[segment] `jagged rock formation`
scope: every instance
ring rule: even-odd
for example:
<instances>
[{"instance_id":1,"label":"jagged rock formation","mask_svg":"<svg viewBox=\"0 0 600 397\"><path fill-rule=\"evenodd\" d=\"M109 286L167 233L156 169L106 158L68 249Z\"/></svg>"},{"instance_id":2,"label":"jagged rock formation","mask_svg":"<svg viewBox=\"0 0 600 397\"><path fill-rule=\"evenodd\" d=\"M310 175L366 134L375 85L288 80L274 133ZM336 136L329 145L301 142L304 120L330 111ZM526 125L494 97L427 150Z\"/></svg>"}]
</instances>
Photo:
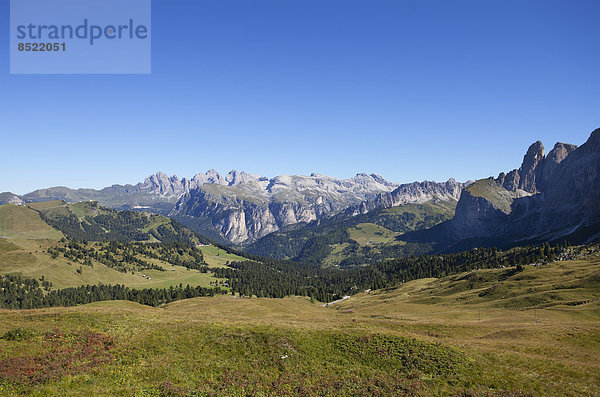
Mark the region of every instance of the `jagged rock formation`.
<instances>
[{"instance_id":1,"label":"jagged rock formation","mask_svg":"<svg viewBox=\"0 0 600 397\"><path fill-rule=\"evenodd\" d=\"M446 238L454 241L471 238L495 239L497 241L519 242L553 240L569 238L582 242L591 239L598 239L600 230L600 129L596 129L591 135L587 142L580 147L559 142L545 157L543 145L539 141L530 146L523 160L521 167L506 174L502 173L495 179L481 180L463 190L456 210L455 219L437 229L445 229Z\"/></svg>"},{"instance_id":2,"label":"jagged rock formation","mask_svg":"<svg viewBox=\"0 0 600 397\"><path fill-rule=\"evenodd\" d=\"M65 187L56 187L37 190L23 196L23 200L30 202L61 200L68 202L90 201L97 201L103 205L118 209L141 209L165 215L172 211L180 197L184 194L205 184L215 184L232 186L247 180L261 180L265 178L243 172L232 171L224 177L212 169L204 173L199 173L191 179L180 179L174 175L170 177L164 173L160 172L150 176L143 181L135 185L114 185L100 190L88 189L72 189Z\"/></svg>"},{"instance_id":3,"label":"jagged rock formation","mask_svg":"<svg viewBox=\"0 0 600 397\"><path fill-rule=\"evenodd\" d=\"M541 179L538 179L537 184L540 186L541 190L546 190L548 186L550 186L552 182L556 178L560 163L567 158L568 155L578 147L576 145L561 143L556 143L553 149L547 154L541 174Z\"/></svg>"},{"instance_id":4,"label":"jagged rock formation","mask_svg":"<svg viewBox=\"0 0 600 397\"><path fill-rule=\"evenodd\" d=\"M410 203L415 204L421 204L434 199L447 200L458 200L464 187L470 183L460 183L451 178L447 182L441 183L428 181L420 182L415 182L401 185L393 191L380 194L374 198L364 201L357 205L348 208L345 213L349 215L353 215L364 214L373 210L381 208L389 208Z\"/></svg>"},{"instance_id":5,"label":"jagged rock formation","mask_svg":"<svg viewBox=\"0 0 600 397\"><path fill-rule=\"evenodd\" d=\"M159 172L147 178L141 183L135 186L151 195L158 195L167 198L174 198L178 199L184 194L205 184L214 184L228 186L234 186L240 183L250 181L258 182L267 180L267 178L232 170L224 177L219 174L216 170L210 169L204 174L200 173L195 175L192 179L183 178L181 181L176 175L170 177L162 172Z\"/></svg>"},{"instance_id":6,"label":"jagged rock formation","mask_svg":"<svg viewBox=\"0 0 600 397\"><path fill-rule=\"evenodd\" d=\"M236 243L248 243L280 229L285 226L301 222L309 222L372 198L383 192L391 192L398 186L388 182L378 175L359 174L347 180L342 180L319 174L312 174L308 176L279 176L269 180L264 178L247 175L239 176L230 174L232 178L225 178L238 183L219 183L205 184L186 193L182 196L171 213L172 216L202 218L207 219L230 241Z\"/></svg>"}]
</instances>

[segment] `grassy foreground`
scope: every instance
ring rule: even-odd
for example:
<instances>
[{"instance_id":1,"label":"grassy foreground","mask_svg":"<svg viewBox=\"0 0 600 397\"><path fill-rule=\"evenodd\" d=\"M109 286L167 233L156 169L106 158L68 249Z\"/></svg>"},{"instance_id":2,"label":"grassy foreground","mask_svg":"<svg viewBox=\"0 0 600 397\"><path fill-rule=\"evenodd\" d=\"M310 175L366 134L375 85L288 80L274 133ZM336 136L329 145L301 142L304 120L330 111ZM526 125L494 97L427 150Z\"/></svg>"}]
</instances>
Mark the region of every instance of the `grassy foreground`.
<instances>
[{"instance_id":1,"label":"grassy foreground","mask_svg":"<svg viewBox=\"0 0 600 397\"><path fill-rule=\"evenodd\" d=\"M600 395L600 266L597 258L526 268L519 273L513 269L483 270L440 279L416 280L394 289L361 293L328 308L304 298L264 299L223 296L178 301L158 309L127 302L104 302L78 307L20 311L0 311L0 390L0 395L229 395L233 396L256 395L501 395Z\"/></svg>"}]
</instances>

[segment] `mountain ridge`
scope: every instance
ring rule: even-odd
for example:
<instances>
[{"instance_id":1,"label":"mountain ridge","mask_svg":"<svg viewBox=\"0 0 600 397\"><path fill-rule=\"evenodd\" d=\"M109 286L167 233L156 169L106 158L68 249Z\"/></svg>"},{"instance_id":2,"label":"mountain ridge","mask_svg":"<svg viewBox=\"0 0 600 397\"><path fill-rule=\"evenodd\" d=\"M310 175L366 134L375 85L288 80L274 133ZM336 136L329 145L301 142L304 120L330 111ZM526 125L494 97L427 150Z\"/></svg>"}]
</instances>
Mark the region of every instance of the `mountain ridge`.
<instances>
[{"instance_id":1,"label":"mountain ridge","mask_svg":"<svg viewBox=\"0 0 600 397\"><path fill-rule=\"evenodd\" d=\"M199 232L210 236L218 241L237 244L247 244L289 225L302 222L309 222L359 206L358 211L364 212L390 204L405 202L424 202L431 198L425 193L429 189L445 190L443 186L434 182L417 182L402 185L390 182L376 174L358 173L353 178L343 179L315 173L308 175L281 175L271 178L234 170L223 176L213 169L188 179L158 172L133 185L114 185L101 189L72 189L62 186L37 190L16 198L25 202L36 202L56 200L63 200L67 202L96 201L103 205L120 210L142 210L170 216ZM443 194L456 196L456 190L463 186L452 179L444 184L450 186Z\"/></svg>"},{"instance_id":2,"label":"mountain ridge","mask_svg":"<svg viewBox=\"0 0 600 397\"><path fill-rule=\"evenodd\" d=\"M546 156L542 142L537 141L528 148L520 168L506 173L500 173L496 179L492 177L478 181L463 190L453 219L424 232L411 232L402 237L407 241L437 242L442 249L463 249L479 245L495 245L504 246L551 241L589 242L600 238L600 129L595 129L585 143L579 146L558 142Z\"/></svg>"},{"instance_id":3,"label":"mountain ridge","mask_svg":"<svg viewBox=\"0 0 600 397\"><path fill-rule=\"evenodd\" d=\"M314 174L310 177L288 176L277 177L262 185L245 181L233 187L227 187L215 185L204 185L183 195L170 215L175 216L190 216L196 218L207 218L222 231L226 238L235 243L243 243L247 244L289 225L300 223L307 223L354 208L349 212L364 211L385 206L403 203L421 203L436 197L455 197L463 185L452 180L443 184L431 182L418 182L398 186L387 183L383 192L382 184L374 175L360 174L348 180L342 181ZM253 195L249 192L259 192ZM220 204L218 211L216 203Z\"/></svg>"}]
</instances>

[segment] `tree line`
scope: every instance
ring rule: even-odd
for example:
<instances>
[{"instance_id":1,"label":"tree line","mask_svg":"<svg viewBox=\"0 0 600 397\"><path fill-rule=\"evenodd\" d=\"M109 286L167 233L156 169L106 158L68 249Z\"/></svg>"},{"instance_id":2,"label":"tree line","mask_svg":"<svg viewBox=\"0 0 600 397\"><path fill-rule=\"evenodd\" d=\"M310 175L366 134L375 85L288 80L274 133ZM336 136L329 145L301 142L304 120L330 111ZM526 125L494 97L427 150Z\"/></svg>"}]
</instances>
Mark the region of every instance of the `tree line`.
<instances>
[{"instance_id":1,"label":"tree line","mask_svg":"<svg viewBox=\"0 0 600 397\"><path fill-rule=\"evenodd\" d=\"M503 252L495 248L476 248L463 252L440 255L423 255L386 261L368 266L346 270L341 270L334 268L322 268L317 265L273 260L232 262L229 268L211 269L217 278L226 278L232 291L243 296L250 296L279 298L291 295L309 296L323 302L328 302L368 289L378 289L393 286L419 278L440 277L473 270L525 265L551 262L557 258L567 246L561 245L551 247L547 242L539 246L518 247Z\"/></svg>"},{"instance_id":2,"label":"tree line","mask_svg":"<svg viewBox=\"0 0 600 397\"><path fill-rule=\"evenodd\" d=\"M183 286L172 287L161 289L133 289L120 285L89 285L53 290L44 294L37 280L14 275L0 276L0 307L10 309L34 309L61 306L65 307L91 303L99 301L116 300L126 300L150 306L158 306L182 299L187 299L196 297L211 296L227 293L227 290L218 287L214 288Z\"/></svg>"},{"instance_id":3,"label":"tree line","mask_svg":"<svg viewBox=\"0 0 600 397\"><path fill-rule=\"evenodd\" d=\"M478 248L456 253L440 255L423 255L387 261L359 268L344 270L333 268L323 268L317 265L263 258L259 261L251 255L246 255L250 260L229 263L228 268L209 268L203 265L200 271L210 271L218 278L226 279L231 293L246 296L281 298L292 295L307 296L322 302L329 302L364 290L392 287L411 280L429 277L442 277L472 270L546 263L565 256L565 252L574 250L565 244L554 246L545 243L538 246L519 247L504 251L493 248ZM83 304L103 300L128 300L155 307L179 299L228 293L226 289L182 286L165 289L132 289L119 285L98 285L54 290L44 293L38 281L16 276L9 275L0 277L0 307L22 309ZM186 245L174 244L159 247L172 254L186 249ZM107 246L117 249L122 242Z\"/></svg>"},{"instance_id":4,"label":"tree line","mask_svg":"<svg viewBox=\"0 0 600 397\"><path fill-rule=\"evenodd\" d=\"M141 270L152 269L162 271L167 271L161 266L153 263L147 259L156 259L173 265L185 267L189 269L204 270L206 266L202 252L193 244L185 242L155 243L123 242L99 242L89 243L85 241L68 240L62 239L58 245L47 250L53 259L57 259L61 255L72 262L93 267L93 261L101 263L108 267L124 273Z\"/></svg>"}]
</instances>

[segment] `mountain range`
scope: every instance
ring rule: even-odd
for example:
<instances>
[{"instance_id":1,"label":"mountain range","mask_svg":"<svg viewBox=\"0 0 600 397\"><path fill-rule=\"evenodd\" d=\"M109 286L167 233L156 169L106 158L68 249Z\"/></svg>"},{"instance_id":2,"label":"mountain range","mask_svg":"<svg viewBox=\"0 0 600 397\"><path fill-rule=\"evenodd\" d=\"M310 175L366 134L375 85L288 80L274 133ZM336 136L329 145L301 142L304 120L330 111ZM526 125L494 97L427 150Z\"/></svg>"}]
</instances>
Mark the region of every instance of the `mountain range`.
<instances>
[{"instance_id":1,"label":"mountain range","mask_svg":"<svg viewBox=\"0 0 600 397\"><path fill-rule=\"evenodd\" d=\"M329 247L323 251L349 250L366 258L386 259L384 253L395 247L393 254L449 250L484 245L507 246L534 242L568 239L578 242L599 239L600 233L600 129L596 129L582 147L558 142L547 155L540 140L529 147L519 168L490 178L462 183L452 179L442 183L425 181L406 184L391 183L376 174L358 174L352 178L343 180L320 174L302 175L283 175L272 178L232 170L225 177L212 169L186 180L159 172L134 185L115 185L98 190L57 187L42 189L20 196L8 192L0 194L0 204L16 204L61 200L67 202L96 201L102 205L116 209L127 209L167 215L193 230L221 243L247 247L250 252L284 258L296 258L311 247L321 244ZM390 237L385 239L363 236L364 244L357 248L355 234L367 231Z\"/></svg>"},{"instance_id":2,"label":"mountain range","mask_svg":"<svg viewBox=\"0 0 600 397\"><path fill-rule=\"evenodd\" d=\"M134 185L114 185L100 190L90 189L72 189L65 187L56 187L37 190L20 197L11 193L3 193L0 203L37 202L60 200L67 202L96 201L105 206L123 210L139 210L171 216L196 231L223 243L247 244L289 225L306 223L345 211L352 213L363 213L374 208L402 203L420 203L435 197L458 198L463 185L452 180L445 183L424 182L401 185L389 182L375 174L358 174L352 178L343 180L320 174L303 175L282 175L270 179L244 172L232 171L223 177L216 171L211 169L205 173L196 174L192 179L182 179L159 172Z\"/></svg>"}]
</instances>

